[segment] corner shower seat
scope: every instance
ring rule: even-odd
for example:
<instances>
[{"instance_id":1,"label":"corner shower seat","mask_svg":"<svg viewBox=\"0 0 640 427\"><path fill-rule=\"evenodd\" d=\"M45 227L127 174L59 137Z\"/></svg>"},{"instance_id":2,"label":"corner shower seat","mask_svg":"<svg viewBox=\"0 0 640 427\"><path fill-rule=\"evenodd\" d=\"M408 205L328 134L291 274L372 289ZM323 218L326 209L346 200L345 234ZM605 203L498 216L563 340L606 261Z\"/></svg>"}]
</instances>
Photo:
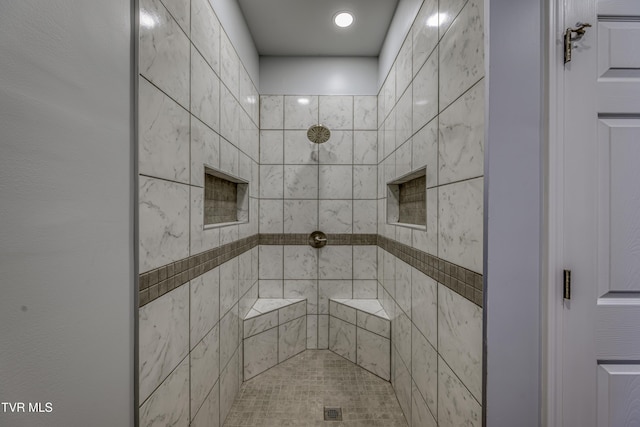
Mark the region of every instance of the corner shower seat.
<instances>
[{"instance_id":1,"label":"corner shower seat","mask_svg":"<svg viewBox=\"0 0 640 427\"><path fill-rule=\"evenodd\" d=\"M305 350L306 346L306 299L282 299L258 298L243 320L243 372L245 381Z\"/></svg>"},{"instance_id":2,"label":"corner shower seat","mask_svg":"<svg viewBox=\"0 0 640 427\"><path fill-rule=\"evenodd\" d=\"M330 350L382 378L390 381L391 361L390 354L391 322L389 317L377 299L337 299L331 298L329 306L329 346Z\"/></svg>"}]
</instances>

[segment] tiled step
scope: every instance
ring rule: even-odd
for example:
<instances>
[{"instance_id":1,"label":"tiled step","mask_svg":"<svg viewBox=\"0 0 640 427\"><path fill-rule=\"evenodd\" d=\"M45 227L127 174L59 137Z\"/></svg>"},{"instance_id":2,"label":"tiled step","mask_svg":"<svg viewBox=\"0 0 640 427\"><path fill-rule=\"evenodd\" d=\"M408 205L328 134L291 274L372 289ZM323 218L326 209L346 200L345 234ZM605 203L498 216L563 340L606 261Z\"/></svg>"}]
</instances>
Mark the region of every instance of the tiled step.
<instances>
[{"instance_id":1,"label":"tiled step","mask_svg":"<svg viewBox=\"0 0 640 427\"><path fill-rule=\"evenodd\" d=\"M391 321L378 300L372 299L330 299L329 316L329 349L384 379L390 381L390 351Z\"/></svg>"},{"instance_id":2,"label":"tiled step","mask_svg":"<svg viewBox=\"0 0 640 427\"><path fill-rule=\"evenodd\" d=\"M243 337L244 377L245 381L305 350L306 346L306 299L261 299L257 300L243 320Z\"/></svg>"}]
</instances>

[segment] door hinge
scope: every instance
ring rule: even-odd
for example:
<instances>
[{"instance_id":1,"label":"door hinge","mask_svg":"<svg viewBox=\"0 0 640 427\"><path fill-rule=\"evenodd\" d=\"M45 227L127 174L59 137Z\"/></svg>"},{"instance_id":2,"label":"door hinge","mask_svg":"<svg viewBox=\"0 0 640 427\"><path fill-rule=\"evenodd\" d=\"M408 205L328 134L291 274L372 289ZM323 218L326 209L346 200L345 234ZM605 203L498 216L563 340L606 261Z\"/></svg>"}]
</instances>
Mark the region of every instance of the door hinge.
<instances>
[{"instance_id":1,"label":"door hinge","mask_svg":"<svg viewBox=\"0 0 640 427\"><path fill-rule=\"evenodd\" d=\"M563 273L563 298L569 300L571 299L571 270L569 270L565 269Z\"/></svg>"},{"instance_id":2,"label":"door hinge","mask_svg":"<svg viewBox=\"0 0 640 427\"><path fill-rule=\"evenodd\" d=\"M564 33L564 65L571 61L573 42L579 40L583 37L585 33L587 28L591 27L591 24L578 22L576 24L576 28L567 28Z\"/></svg>"}]
</instances>

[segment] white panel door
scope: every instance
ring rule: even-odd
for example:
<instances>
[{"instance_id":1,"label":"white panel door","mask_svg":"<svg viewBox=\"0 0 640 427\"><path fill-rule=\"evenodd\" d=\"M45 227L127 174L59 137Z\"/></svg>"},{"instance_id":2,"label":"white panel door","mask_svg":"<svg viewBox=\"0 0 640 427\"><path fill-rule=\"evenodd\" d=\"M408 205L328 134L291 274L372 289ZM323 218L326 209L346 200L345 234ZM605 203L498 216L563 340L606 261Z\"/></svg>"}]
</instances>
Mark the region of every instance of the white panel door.
<instances>
[{"instance_id":1,"label":"white panel door","mask_svg":"<svg viewBox=\"0 0 640 427\"><path fill-rule=\"evenodd\" d=\"M563 182L555 183L563 187L563 260L566 268L572 271L572 298L564 301L562 340L562 426L567 427L640 427L640 0L566 0L565 29L583 21L592 24L582 39L574 43L571 62L566 65L563 78L564 93Z\"/></svg>"}]
</instances>

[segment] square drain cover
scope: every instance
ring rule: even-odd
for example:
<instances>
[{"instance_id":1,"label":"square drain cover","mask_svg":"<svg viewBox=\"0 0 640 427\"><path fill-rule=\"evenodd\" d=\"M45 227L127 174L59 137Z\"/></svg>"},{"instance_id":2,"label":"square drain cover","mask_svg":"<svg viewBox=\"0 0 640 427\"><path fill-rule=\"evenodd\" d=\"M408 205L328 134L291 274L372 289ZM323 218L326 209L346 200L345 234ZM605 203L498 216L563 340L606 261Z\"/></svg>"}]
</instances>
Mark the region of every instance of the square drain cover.
<instances>
[{"instance_id":1,"label":"square drain cover","mask_svg":"<svg viewBox=\"0 0 640 427\"><path fill-rule=\"evenodd\" d=\"M324 420L327 421L342 421L342 409L338 407L324 407Z\"/></svg>"}]
</instances>

